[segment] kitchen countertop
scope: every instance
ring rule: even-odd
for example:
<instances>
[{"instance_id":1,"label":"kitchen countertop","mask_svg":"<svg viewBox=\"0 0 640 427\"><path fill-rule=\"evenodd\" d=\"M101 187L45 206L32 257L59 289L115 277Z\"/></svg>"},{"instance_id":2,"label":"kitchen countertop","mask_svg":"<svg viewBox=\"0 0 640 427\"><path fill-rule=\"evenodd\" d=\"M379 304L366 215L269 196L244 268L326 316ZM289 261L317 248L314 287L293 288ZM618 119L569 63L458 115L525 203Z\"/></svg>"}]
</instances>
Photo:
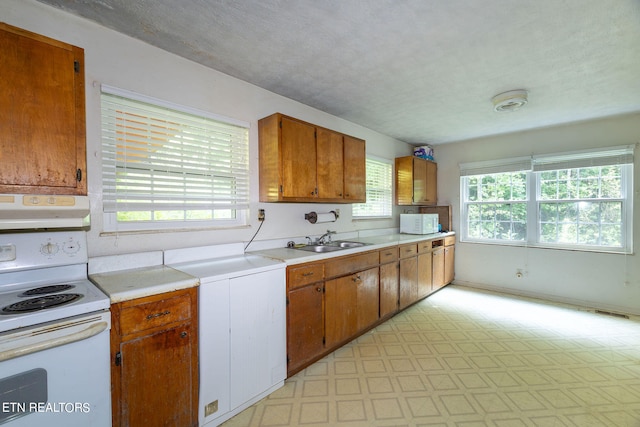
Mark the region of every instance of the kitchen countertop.
<instances>
[{"instance_id":1,"label":"kitchen countertop","mask_svg":"<svg viewBox=\"0 0 640 427\"><path fill-rule=\"evenodd\" d=\"M89 274L90 280L94 283L104 292L110 297L111 303L115 303L158 294L189 288L199 285L199 279L176 269L163 265L95 274Z\"/></svg>"},{"instance_id":2,"label":"kitchen countertop","mask_svg":"<svg viewBox=\"0 0 640 427\"><path fill-rule=\"evenodd\" d=\"M428 240L435 240L442 239L449 236L455 236L455 232L442 232L426 235L400 234L401 233L366 237L343 239L345 240L365 243L365 246L324 253L318 253L305 251L293 248L278 248L255 251L249 253L270 258L284 262L288 265L302 264L302 263L318 261L380 249L387 247Z\"/></svg>"},{"instance_id":3,"label":"kitchen countertop","mask_svg":"<svg viewBox=\"0 0 640 427\"><path fill-rule=\"evenodd\" d=\"M247 253L243 255L198 260L179 263L170 263L170 266L175 269L189 274L207 281L222 280L239 276L258 273L279 268L285 268L286 264L281 261L268 257L260 256Z\"/></svg>"}]
</instances>

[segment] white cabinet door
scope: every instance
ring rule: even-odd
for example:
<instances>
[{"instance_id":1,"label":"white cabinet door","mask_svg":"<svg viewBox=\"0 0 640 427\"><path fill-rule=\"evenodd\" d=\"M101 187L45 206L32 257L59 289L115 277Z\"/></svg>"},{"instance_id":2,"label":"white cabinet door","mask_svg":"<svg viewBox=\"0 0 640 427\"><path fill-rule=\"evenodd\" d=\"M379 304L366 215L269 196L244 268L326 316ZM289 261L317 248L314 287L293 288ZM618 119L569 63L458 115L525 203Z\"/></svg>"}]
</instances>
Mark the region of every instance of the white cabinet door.
<instances>
[{"instance_id":1,"label":"white cabinet door","mask_svg":"<svg viewBox=\"0 0 640 427\"><path fill-rule=\"evenodd\" d=\"M229 359L229 344L230 340L229 333L229 279L219 280L220 281L207 282L203 281L199 287L199 370L200 374L199 387L199 419L201 425L230 411L229 390L230 386ZM208 404L213 409L217 400L217 410L205 417L205 408Z\"/></svg>"},{"instance_id":2,"label":"white cabinet door","mask_svg":"<svg viewBox=\"0 0 640 427\"><path fill-rule=\"evenodd\" d=\"M286 373L286 283L284 267L276 269L230 279L230 312L231 338L230 344L231 388L231 409L244 403L285 379Z\"/></svg>"}]
</instances>

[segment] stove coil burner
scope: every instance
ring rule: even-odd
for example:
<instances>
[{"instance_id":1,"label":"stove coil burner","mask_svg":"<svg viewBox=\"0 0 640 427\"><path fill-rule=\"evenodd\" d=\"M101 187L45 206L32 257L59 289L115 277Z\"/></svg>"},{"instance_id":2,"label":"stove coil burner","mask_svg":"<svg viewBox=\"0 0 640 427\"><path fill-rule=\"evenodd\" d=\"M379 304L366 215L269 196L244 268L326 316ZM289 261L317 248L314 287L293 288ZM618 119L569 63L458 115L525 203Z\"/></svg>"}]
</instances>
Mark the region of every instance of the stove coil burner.
<instances>
[{"instance_id":1,"label":"stove coil burner","mask_svg":"<svg viewBox=\"0 0 640 427\"><path fill-rule=\"evenodd\" d=\"M52 285L34 288L28 290L17 296L24 297L54 293L62 292L74 288L75 286L67 284L60 284L56 285Z\"/></svg>"},{"instance_id":2,"label":"stove coil burner","mask_svg":"<svg viewBox=\"0 0 640 427\"><path fill-rule=\"evenodd\" d=\"M70 293L64 294L47 295L29 299L12 304L3 308L0 314L10 314L23 313L37 311L62 305L67 304L82 298L81 294Z\"/></svg>"}]
</instances>

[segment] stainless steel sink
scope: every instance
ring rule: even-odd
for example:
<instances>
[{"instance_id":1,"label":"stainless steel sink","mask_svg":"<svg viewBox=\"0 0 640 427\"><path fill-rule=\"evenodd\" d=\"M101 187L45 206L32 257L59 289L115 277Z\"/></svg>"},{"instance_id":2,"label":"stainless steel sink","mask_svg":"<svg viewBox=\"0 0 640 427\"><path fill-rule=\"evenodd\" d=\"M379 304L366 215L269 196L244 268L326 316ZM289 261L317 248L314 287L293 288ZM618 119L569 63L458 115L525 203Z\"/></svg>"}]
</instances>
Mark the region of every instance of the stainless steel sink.
<instances>
[{"instance_id":1,"label":"stainless steel sink","mask_svg":"<svg viewBox=\"0 0 640 427\"><path fill-rule=\"evenodd\" d=\"M314 244L298 247L295 249L312 252L321 253L337 251L351 248L355 248L365 246L366 244L361 242L347 241L334 241L329 243L321 245L319 244Z\"/></svg>"},{"instance_id":2,"label":"stainless steel sink","mask_svg":"<svg viewBox=\"0 0 640 427\"><path fill-rule=\"evenodd\" d=\"M336 251L342 250L347 248L331 245L305 245L307 246L297 247L295 249L312 252L321 253Z\"/></svg>"},{"instance_id":3,"label":"stainless steel sink","mask_svg":"<svg viewBox=\"0 0 640 427\"><path fill-rule=\"evenodd\" d=\"M361 242L347 241L336 241L331 243L336 245L342 248L353 248L365 246L366 244Z\"/></svg>"}]
</instances>

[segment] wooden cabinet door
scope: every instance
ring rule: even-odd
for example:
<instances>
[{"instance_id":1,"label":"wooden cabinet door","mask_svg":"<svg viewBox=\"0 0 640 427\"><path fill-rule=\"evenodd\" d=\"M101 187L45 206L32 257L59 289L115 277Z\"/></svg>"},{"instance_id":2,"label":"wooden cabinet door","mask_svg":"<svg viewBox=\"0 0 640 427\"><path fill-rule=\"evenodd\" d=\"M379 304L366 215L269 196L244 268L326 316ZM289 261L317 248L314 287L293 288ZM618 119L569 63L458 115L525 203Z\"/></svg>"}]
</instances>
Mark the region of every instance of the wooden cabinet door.
<instances>
[{"instance_id":1,"label":"wooden cabinet door","mask_svg":"<svg viewBox=\"0 0 640 427\"><path fill-rule=\"evenodd\" d=\"M417 298L419 299L424 297L431 293L432 289L432 257L431 252L426 252L418 255L417 260L418 267L417 280Z\"/></svg>"},{"instance_id":2,"label":"wooden cabinet door","mask_svg":"<svg viewBox=\"0 0 640 427\"><path fill-rule=\"evenodd\" d=\"M418 272L417 256L413 256L406 258L400 259L399 266L399 308L403 309L410 305L417 300L418 286L417 282Z\"/></svg>"},{"instance_id":3,"label":"wooden cabinet door","mask_svg":"<svg viewBox=\"0 0 640 427\"><path fill-rule=\"evenodd\" d=\"M444 247L439 247L434 249L432 253L432 260L433 283L432 290L435 291L441 288L445 283L445 252Z\"/></svg>"},{"instance_id":4,"label":"wooden cabinet door","mask_svg":"<svg viewBox=\"0 0 640 427\"><path fill-rule=\"evenodd\" d=\"M315 127L305 123L290 119L282 116L281 123L281 136L282 198L310 198L317 197L316 145L315 132Z\"/></svg>"},{"instance_id":5,"label":"wooden cabinet door","mask_svg":"<svg viewBox=\"0 0 640 427\"><path fill-rule=\"evenodd\" d=\"M426 202L427 194L427 165L425 161L418 158L413 158L413 204L422 204Z\"/></svg>"},{"instance_id":6,"label":"wooden cabinet door","mask_svg":"<svg viewBox=\"0 0 640 427\"><path fill-rule=\"evenodd\" d=\"M353 274L351 279L356 282L357 288L357 296L356 300L357 314L357 330L360 331L375 323L379 317L380 288L379 283L379 271L377 267Z\"/></svg>"},{"instance_id":7,"label":"wooden cabinet door","mask_svg":"<svg viewBox=\"0 0 640 427\"><path fill-rule=\"evenodd\" d=\"M324 128L317 128L317 176L318 198L323 199L343 199L343 194L345 168L343 146L343 135Z\"/></svg>"},{"instance_id":8,"label":"wooden cabinet door","mask_svg":"<svg viewBox=\"0 0 640 427\"><path fill-rule=\"evenodd\" d=\"M398 309L399 287L398 289L399 280L398 261L380 265L380 318L383 318L396 312Z\"/></svg>"},{"instance_id":9,"label":"wooden cabinet door","mask_svg":"<svg viewBox=\"0 0 640 427\"><path fill-rule=\"evenodd\" d=\"M426 173L425 182L426 180L424 195L423 203L427 205L437 205L437 163L430 161L425 161L426 167Z\"/></svg>"},{"instance_id":10,"label":"wooden cabinet door","mask_svg":"<svg viewBox=\"0 0 640 427\"><path fill-rule=\"evenodd\" d=\"M121 410L119 426L164 426L168 427L179 426L196 426L198 422L197 413L193 411L193 400L198 398L192 394L193 387L191 374L198 366L192 366L192 352L197 350L192 347L192 333L190 324L184 324L168 330L160 331L154 334L120 343L121 362L120 379L121 388L120 403Z\"/></svg>"},{"instance_id":11,"label":"wooden cabinet door","mask_svg":"<svg viewBox=\"0 0 640 427\"><path fill-rule=\"evenodd\" d=\"M86 175L85 97L84 90L84 51L80 48L0 23L0 68L2 72L0 84L0 158L2 165L0 169L0 193L54 194L87 195Z\"/></svg>"},{"instance_id":12,"label":"wooden cabinet door","mask_svg":"<svg viewBox=\"0 0 640 427\"><path fill-rule=\"evenodd\" d=\"M354 275L352 275L325 281L325 342L328 349L344 341L355 334L358 330L357 295L357 283Z\"/></svg>"},{"instance_id":13,"label":"wooden cabinet door","mask_svg":"<svg viewBox=\"0 0 640 427\"><path fill-rule=\"evenodd\" d=\"M455 246L446 246L444 250L444 283L445 285L451 283L454 278L454 268L455 250Z\"/></svg>"},{"instance_id":14,"label":"wooden cabinet door","mask_svg":"<svg viewBox=\"0 0 640 427\"><path fill-rule=\"evenodd\" d=\"M288 291L287 320L287 343L288 371L290 375L307 362L323 352L324 325L323 308L323 282L317 282Z\"/></svg>"},{"instance_id":15,"label":"wooden cabinet door","mask_svg":"<svg viewBox=\"0 0 640 427\"><path fill-rule=\"evenodd\" d=\"M366 202L366 156L365 141L344 135L344 167L345 171L344 178L344 199L353 202Z\"/></svg>"}]
</instances>

